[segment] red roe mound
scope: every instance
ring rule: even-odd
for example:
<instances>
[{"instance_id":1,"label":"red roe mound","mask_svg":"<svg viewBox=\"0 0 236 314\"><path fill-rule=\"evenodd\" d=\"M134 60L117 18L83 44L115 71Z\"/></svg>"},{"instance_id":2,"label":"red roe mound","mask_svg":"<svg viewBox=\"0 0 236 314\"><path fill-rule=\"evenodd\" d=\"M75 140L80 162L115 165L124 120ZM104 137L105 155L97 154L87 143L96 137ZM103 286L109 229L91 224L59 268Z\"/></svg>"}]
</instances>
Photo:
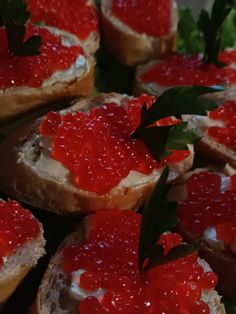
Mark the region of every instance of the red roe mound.
<instances>
[{"instance_id":1,"label":"red roe mound","mask_svg":"<svg viewBox=\"0 0 236 314\"><path fill-rule=\"evenodd\" d=\"M151 174L154 169L162 167L168 163L177 163L189 156L189 150L175 151L158 164L151 156L143 141L135 139L131 141L131 135L138 125L140 121L140 111L143 104L149 98L149 105L155 99L151 96L143 95L138 98L133 98L128 105L127 109L119 106L115 103L107 103L88 112L83 112L71 113L61 116L57 113L52 112L47 114L40 127L40 131L43 136L52 137L52 157L60 162L74 174L74 182L79 188L99 194L105 194L118 184L123 178L127 177L131 170L140 172L144 174ZM162 120L162 124L177 124L176 119L171 118Z\"/></svg>"},{"instance_id":2,"label":"red roe mound","mask_svg":"<svg viewBox=\"0 0 236 314\"><path fill-rule=\"evenodd\" d=\"M145 314L158 313L174 314L187 313L210 313L208 305L201 301L202 289L211 289L216 285L217 277L213 272L204 272L198 262L198 258L196 253L163 265L155 267L147 272L138 272L138 242L141 216L133 211L125 211L112 210L98 212L91 217L91 229L84 245L73 245L64 249L63 256L63 268L65 273L69 274L74 271L83 269L85 271L77 281L80 288L89 292L103 287L104 294L99 300L94 297L88 297L81 301L78 307L78 313L84 314L127 313ZM165 252L181 243L182 239L180 235L167 233L162 235L159 241L164 247Z\"/></svg>"},{"instance_id":3,"label":"red roe mound","mask_svg":"<svg viewBox=\"0 0 236 314\"><path fill-rule=\"evenodd\" d=\"M214 120L219 120L224 122L224 127L214 126L208 128L207 133L208 135L218 142L225 145L229 147L229 148L236 149L236 103L233 101L226 101L224 104L217 109L209 113L209 117Z\"/></svg>"},{"instance_id":4,"label":"red roe mound","mask_svg":"<svg viewBox=\"0 0 236 314\"><path fill-rule=\"evenodd\" d=\"M156 64L150 69L145 72L141 75L141 80L146 83L151 82L159 84L163 86L173 86L208 85L208 86L221 84L225 82L236 83L236 70L228 67L218 68L212 64L206 65L208 64L203 63L199 55L192 55L190 56L178 54L173 54L173 55L160 62Z\"/></svg>"},{"instance_id":5,"label":"red roe mound","mask_svg":"<svg viewBox=\"0 0 236 314\"><path fill-rule=\"evenodd\" d=\"M31 13L31 21L34 22L43 21L47 25L56 27L67 31L78 36L82 40L86 39L90 33L98 29L98 17L95 5L88 5L88 0L29 0L28 3L29 10Z\"/></svg>"},{"instance_id":6,"label":"red roe mound","mask_svg":"<svg viewBox=\"0 0 236 314\"><path fill-rule=\"evenodd\" d=\"M221 191L221 177L217 174L205 172L200 172L202 173L193 174L189 179L187 183L188 194L187 199L180 204L178 208L178 215L180 222L180 227L198 236L202 236L204 231L209 227L215 227L216 229L218 239L225 241L226 245L230 243L236 235L236 199L235 176L230 177L228 187L225 191Z\"/></svg>"},{"instance_id":7,"label":"red roe mound","mask_svg":"<svg viewBox=\"0 0 236 314\"><path fill-rule=\"evenodd\" d=\"M39 236L40 232L40 227L37 221L32 215L29 210L23 209L18 202L14 201L9 201L5 202L0 200L0 266L4 265L3 264L3 257L6 257L12 254L14 250L25 244L27 241L35 239Z\"/></svg>"},{"instance_id":8,"label":"red roe mound","mask_svg":"<svg viewBox=\"0 0 236 314\"><path fill-rule=\"evenodd\" d=\"M148 35L156 37L162 37L169 34L171 26L171 9L172 5L170 0L113 0L112 3L112 11L113 15L117 17L131 28L137 32L141 33L145 33Z\"/></svg>"},{"instance_id":9,"label":"red roe mound","mask_svg":"<svg viewBox=\"0 0 236 314\"><path fill-rule=\"evenodd\" d=\"M54 72L66 70L75 62L79 55L83 54L83 49L79 46L66 47L62 45L60 37L54 36L46 29L31 25L27 26L25 39L33 35L41 35L43 44L40 48L40 54L35 56L25 57L13 55L9 52L7 39L5 29L0 27L0 86L1 89L20 86L37 87L42 85L43 81L49 78Z\"/></svg>"}]
</instances>

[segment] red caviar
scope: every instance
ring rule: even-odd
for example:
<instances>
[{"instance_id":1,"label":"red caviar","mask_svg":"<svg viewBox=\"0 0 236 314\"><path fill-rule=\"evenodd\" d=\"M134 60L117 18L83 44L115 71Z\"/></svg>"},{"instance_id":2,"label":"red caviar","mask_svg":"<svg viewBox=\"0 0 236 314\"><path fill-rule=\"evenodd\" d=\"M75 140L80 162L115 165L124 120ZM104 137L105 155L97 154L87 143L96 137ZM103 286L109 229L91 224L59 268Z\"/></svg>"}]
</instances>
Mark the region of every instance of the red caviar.
<instances>
[{"instance_id":1,"label":"red caviar","mask_svg":"<svg viewBox=\"0 0 236 314\"><path fill-rule=\"evenodd\" d=\"M34 22L43 21L47 25L56 27L67 31L78 36L82 40L86 39L92 31L97 31L98 27L98 16L95 5L89 5L87 0L29 0L28 3L29 10L31 13L31 21Z\"/></svg>"},{"instance_id":2,"label":"red caviar","mask_svg":"<svg viewBox=\"0 0 236 314\"><path fill-rule=\"evenodd\" d=\"M236 70L232 68L227 67L219 68L212 64L207 64L203 63L200 56L196 54L191 56L178 54L173 54L173 55L160 62L155 64L152 68L143 73L141 76L142 81L147 82L145 83L151 82L159 84L165 86L177 86L204 85L202 86L209 85L208 86L221 84L225 82L236 83Z\"/></svg>"},{"instance_id":3,"label":"red caviar","mask_svg":"<svg viewBox=\"0 0 236 314\"><path fill-rule=\"evenodd\" d=\"M180 204L178 208L178 215L180 222L180 227L190 231L194 235L202 236L204 231L209 227L216 227L217 238L224 241L227 245L233 240L234 234L236 237L236 190L231 189L235 184L235 175L229 178L228 188L221 192L221 178L219 174L204 172L193 174L189 179L187 183L188 193L187 199Z\"/></svg>"},{"instance_id":4,"label":"red caviar","mask_svg":"<svg viewBox=\"0 0 236 314\"><path fill-rule=\"evenodd\" d=\"M224 126L223 127L215 126L208 128L207 133L210 137L214 138L217 142L221 143L233 149L236 149L236 103L233 101L226 101L224 104L217 109L209 113L209 117L212 119L216 120L220 120L224 122Z\"/></svg>"},{"instance_id":5,"label":"red caviar","mask_svg":"<svg viewBox=\"0 0 236 314\"><path fill-rule=\"evenodd\" d=\"M223 51L220 55L220 61L221 61L227 64L234 63L236 63L236 49L230 49Z\"/></svg>"},{"instance_id":6,"label":"red caviar","mask_svg":"<svg viewBox=\"0 0 236 314\"><path fill-rule=\"evenodd\" d=\"M143 0L112 0L112 13L123 22L134 30L140 33L145 33L148 35L158 37L162 37L169 34L171 26L171 0L151 0L147 1Z\"/></svg>"},{"instance_id":7,"label":"red caviar","mask_svg":"<svg viewBox=\"0 0 236 314\"><path fill-rule=\"evenodd\" d=\"M140 314L151 313L155 314L160 313L178 314L183 313L210 313L208 306L201 299L202 289L211 289L216 285L217 279L216 275L211 272L204 272L198 262L198 258L196 252L190 255L173 261L167 264L155 267L153 269L140 273L138 269L138 253L137 251L141 216L133 211L125 211L111 210L109 211L100 211L91 217L91 228L87 239L83 245L73 245L64 249L63 256L63 268L65 273L69 274L74 271L82 269L86 271L78 280L79 287L90 292L93 286L95 290L99 288L104 288L102 298L88 297L81 301L78 307L78 312L82 314L102 313L135 313ZM160 243L164 246L165 250L170 249L182 242L181 235L167 233L161 236ZM91 286L92 276L96 285Z\"/></svg>"},{"instance_id":8,"label":"red caviar","mask_svg":"<svg viewBox=\"0 0 236 314\"><path fill-rule=\"evenodd\" d=\"M141 96L140 99L132 99L128 105L127 109L119 106L115 103L108 103L87 112L70 113L62 116L56 113L48 113L40 126L40 131L43 136L52 137L52 157L59 161L74 174L74 182L79 188L99 194L104 194L109 191L114 187L133 170L146 174L150 174L154 169L162 167L168 163L176 163L188 157L190 152L188 150L174 151L169 156L158 163L151 156L143 141L134 139L131 139L131 135L140 122L140 112L143 101L149 97L149 101L155 99L151 96ZM171 118L165 120L161 123L170 124L168 123L177 124L176 119Z\"/></svg>"},{"instance_id":9,"label":"red caviar","mask_svg":"<svg viewBox=\"0 0 236 314\"><path fill-rule=\"evenodd\" d=\"M0 200L0 266L4 265L3 264L3 257L6 257L12 254L14 250L23 245L30 240L35 239L39 236L40 232L40 227L36 219L32 215L29 210L24 209L18 202L14 201L9 201L5 202Z\"/></svg>"},{"instance_id":10,"label":"red caviar","mask_svg":"<svg viewBox=\"0 0 236 314\"><path fill-rule=\"evenodd\" d=\"M43 81L49 78L54 72L66 70L75 62L79 55L83 54L83 49L79 46L66 47L62 45L60 37L54 36L46 29L31 25L27 26L25 39L33 35L41 35L43 44L40 48L40 55L26 57L13 55L9 52L7 39L5 29L0 27L0 43L1 41L0 50L0 88L3 89L10 87L24 86L35 87L42 85Z\"/></svg>"}]
</instances>

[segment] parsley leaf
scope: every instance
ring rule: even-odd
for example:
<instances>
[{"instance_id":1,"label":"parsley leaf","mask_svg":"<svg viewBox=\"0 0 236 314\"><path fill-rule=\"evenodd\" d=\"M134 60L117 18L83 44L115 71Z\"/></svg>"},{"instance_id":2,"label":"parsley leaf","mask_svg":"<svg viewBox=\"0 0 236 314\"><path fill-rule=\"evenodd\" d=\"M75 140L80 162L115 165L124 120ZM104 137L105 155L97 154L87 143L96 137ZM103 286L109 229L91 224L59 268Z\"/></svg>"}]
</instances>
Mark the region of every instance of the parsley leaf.
<instances>
[{"instance_id":1,"label":"parsley leaf","mask_svg":"<svg viewBox=\"0 0 236 314\"><path fill-rule=\"evenodd\" d=\"M208 110L209 111L216 109L217 105L210 99L199 97L207 93L211 93L224 90L222 86L213 87L197 86L191 86L189 87L175 87L167 90L157 98L150 108L147 108L146 104L144 104L141 110L141 122L134 132L132 133L131 138L138 138L144 141L145 144L154 158L158 161L169 154L173 149L178 150L187 149L187 144L194 144L200 140L200 136L193 130L189 130L187 127L187 122L172 126L152 126L153 123L163 118L172 116L179 117L183 114L189 114L206 115Z\"/></svg>"},{"instance_id":2,"label":"parsley leaf","mask_svg":"<svg viewBox=\"0 0 236 314\"><path fill-rule=\"evenodd\" d=\"M174 201L167 201L166 196L172 185L166 182L169 174L169 169L167 166L163 171L157 183L147 201L144 207L140 229L140 234L138 248L138 262L140 271L147 270L158 265L169 262L173 260L187 255L196 250L196 246L194 245L182 244L172 249L165 255L164 254L163 246L156 244L162 233L170 230L177 225L176 211L178 203Z\"/></svg>"},{"instance_id":3,"label":"parsley leaf","mask_svg":"<svg viewBox=\"0 0 236 314\"><path fill-rule=\"evenodd\" d=\"M225 66L226 65L218 60L219 53L221 52L221 40L219 34L219 30L225 20L229 14L232 8L232 4L230 0L215 0L212 8L211 17L206 10L202 10L199 16L198 23L199 28L203 33L205 47L203 61L208 63L212 63L219 67Z\"/></svg>"},{"instance_id":4,"label":"parsley leaf","mask_svg":"<svg viewBox=\"0 0 236 314\"><path fill-rule=\"evenodd\" d=\"M1 24L5 26L6 31L8 40L8 44L10 52L16 55L26 56L35 55L39 54L39 48L42 42L41 40L41 36L36 35L31 37L24 41L25 33L26 32L25 25L30 15L29 11L27 11L27 5L25 1L21 0L0 0L0 16L1 16L0 20Z\"/></svg>"}]
</instances>

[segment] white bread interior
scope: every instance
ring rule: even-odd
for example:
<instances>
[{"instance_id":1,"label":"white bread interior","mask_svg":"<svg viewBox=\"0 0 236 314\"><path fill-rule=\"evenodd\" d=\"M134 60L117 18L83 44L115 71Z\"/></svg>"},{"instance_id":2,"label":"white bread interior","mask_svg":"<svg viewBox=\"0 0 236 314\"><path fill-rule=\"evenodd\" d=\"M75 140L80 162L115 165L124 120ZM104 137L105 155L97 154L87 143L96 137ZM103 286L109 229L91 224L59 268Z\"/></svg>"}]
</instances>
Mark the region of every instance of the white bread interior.
<instances>
[{"instance_id":1,"label":"white bread interior","mask_svg":"<svg viewBox=\"0 0 236 314\"><path fill-rule=\"evenodd\" d=\"M76 314L76 306L77 302L70 297L69 287L70 285L70 278L65 275L61 267L62 255L64 247L74 244L79 244L83 243L86 237L85 233L90 221L88 219L86 223L81 225L78 230L66 238L53 258L52 258L38 291L37 297L30 313L33 314ZM211 314L226 314L225 309L223 304L221 304L221 298L215 290L212 289L203 291L201 299L208 304ZM199 264L203 267L205 271L211 271L211 269L205 261L199 258Z\"/></svg>"},{"instance_id":2,"label":"white bread interior","mask_svg":"<svg viewBox=\"0 0 236 314\"><path fill-rule=\"evenodd\" d=\"M123 22L113 15L111 10L112 0L101 0L101 21L103 29L104 43L107 48L121 63L132 66L154 59L160 58L172 52L175 48L176 34L178 22L178 15L176 2L172 0L171 27L169 34L163 37L153 37L143 33L139 33L135 31Z\"/></svg>"},{"instance_id":3,"label":"white bread interior","mask_svg":"<svg viewBox=\"0 0 236 314\"><path fill-rule=\"evenodd\" d=\"M20 200L39 208L45 209L63 214L77 214L81 212L88 212L113 208L127 209L138 208L146 199L162 172L163 168L154 170L150 175L146 175L133 171L113 189L108 193L101 195L80 189L73 184L70 178L70 172L60 163L50 157L47 148L47 144L45 149L44 140L37 130L41 120L38 120L33 126L22 128L9 136L0 146L0 149L5 152L0 157L0 188L6 193ZM113 93L109 94L101 94L93 99L84 100L77 102L71 107L61 112L62 114L70 112L75 112L80 110L85 111L97 106L101 106L105 103L114 102L121 106L126 106L130 98L126 95ZM169 180L173 180L181 174L185 172L192 166L193 160L193 146L189 146L190 153L188 157L179 163L171 163Z\"/></svg>"},{"instance_id":4,"label":"white bread interior","mask_svg":"<svg viewBox=\"0 0 236 314\"><path fill-rule=\"evenodd\" d=\"M74 64L72 64L70 68L64 71L57 71L52 76L45 80L41 86L37 87L18 86L0 90L0 121L9 118L13 117L26 112L50 102L56 101L62 98L66 98L78 96L86 96L90 95L93 89L94 81L94 60L92 56L85 56L79 56ZM51 33L62 38L62 42L64 46L81 45L81 43L76 36L52 27L46 27Z\"/></svg>"}]
</instances>

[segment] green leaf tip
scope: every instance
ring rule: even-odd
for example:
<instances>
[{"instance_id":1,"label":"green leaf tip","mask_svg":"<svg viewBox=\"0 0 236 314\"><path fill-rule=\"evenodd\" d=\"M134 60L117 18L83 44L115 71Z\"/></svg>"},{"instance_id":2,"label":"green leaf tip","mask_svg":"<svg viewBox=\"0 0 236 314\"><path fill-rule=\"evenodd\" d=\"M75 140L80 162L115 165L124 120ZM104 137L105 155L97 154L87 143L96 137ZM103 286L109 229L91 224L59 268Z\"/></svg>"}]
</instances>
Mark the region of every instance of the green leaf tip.
<instances>
[{"instance_id":1,"label":"green leaf tip","mask_svg":"<svg viewBox=\"0 0 236 314\"><path fill-rule=\"evenodd\" d=\"M25 34L26 30L25 25L30 15L29 11L27 9L27 5L26 1L20 0L0 0L0 16L1 16L0 20L1 24L5 26L6 31L8 40L8 44L10 52L16 55L25 56L31 56L39 54L39 48L42 43L41 36L33 36L24 41Z\"/></svg>"},{"instance_id":2,"label":"green leaf tip","mask_svg":"<svg viewBox=\"0 0 236 314\"><path fill-rule=\"evenodd\" d=\"M163 247L157 243L158 240L163 232L169 231L177 225L176 211L178 203L174 201L167 201L166 197L171 187L171 184L167 183L169 172L169 167L167 166L163 171L153 190L145 204L142 216L138 249L138 265L140 271L147 270L161 264L167 263L173 260L190 254L197 249L197 245L191 245L184 243L172 249L165 255Z\"/></svg>"}]
</instances>

